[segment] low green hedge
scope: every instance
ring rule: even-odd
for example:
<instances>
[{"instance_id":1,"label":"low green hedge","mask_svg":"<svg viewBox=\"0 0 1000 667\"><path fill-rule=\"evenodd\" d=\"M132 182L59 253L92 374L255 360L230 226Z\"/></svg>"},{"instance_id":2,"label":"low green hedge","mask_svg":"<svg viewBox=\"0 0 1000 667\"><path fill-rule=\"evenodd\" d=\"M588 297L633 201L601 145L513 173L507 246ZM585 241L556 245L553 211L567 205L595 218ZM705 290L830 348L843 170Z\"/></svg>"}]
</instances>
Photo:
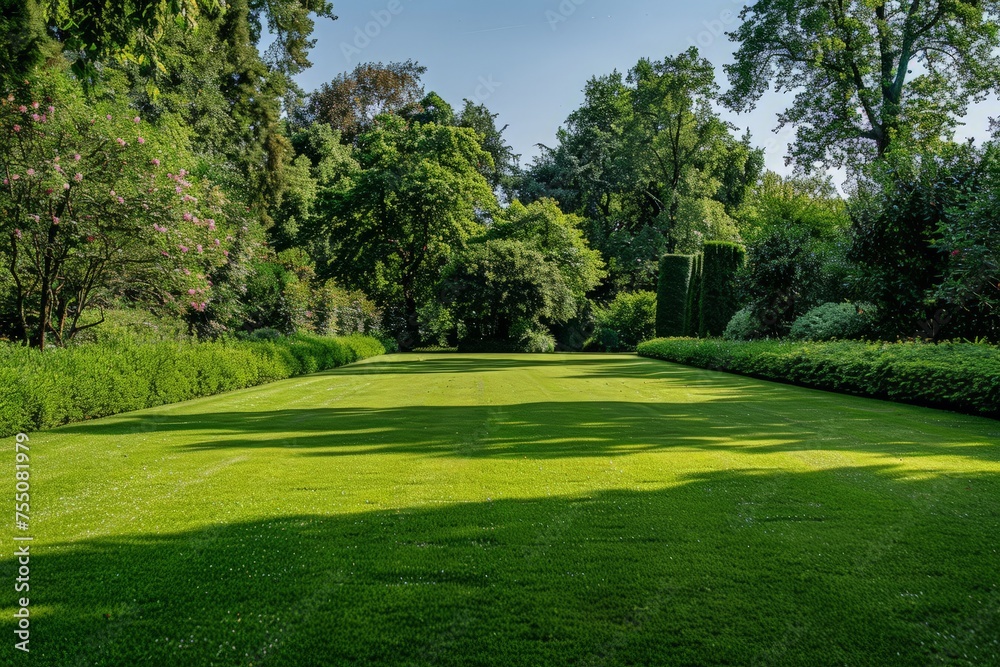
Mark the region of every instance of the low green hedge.
<instances>
[{"instance_id":1,"label":"low green hedge","mask_svg":"<svg viewBox=\"0 0 1000 667\"><path fill-rule=\"evenodd\" d=\"M850 341L826 342L734 341L669 338L643 342L638 349L639 355L683 364L816 388L947 409L1000 418L1000 347L967 343L877 343Z\"/></svg>"},{"instance_id":2,"label":"low green hedge","mask_svg":"<svg viewBox=\"0 0 1000 667\"><path fill-rule=\"evenodd\" d=\"M175 342L139 343L120 341L44 351L15 346L0 346L0 437L166 404L248 387L332 368L385 353L385 345L370 337L327 338L307 335L298 335L271 341Z\"/></svg>"}]
</instances>

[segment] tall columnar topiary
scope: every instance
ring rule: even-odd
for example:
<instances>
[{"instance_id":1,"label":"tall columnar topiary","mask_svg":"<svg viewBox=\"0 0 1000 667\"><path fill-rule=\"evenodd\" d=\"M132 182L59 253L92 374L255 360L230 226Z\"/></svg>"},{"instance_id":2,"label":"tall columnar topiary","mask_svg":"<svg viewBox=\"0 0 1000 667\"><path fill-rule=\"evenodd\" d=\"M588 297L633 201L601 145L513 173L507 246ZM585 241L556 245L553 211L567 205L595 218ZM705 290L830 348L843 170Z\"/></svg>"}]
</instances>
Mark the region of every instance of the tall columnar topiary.
<instances>
[{"instance_id":1,"label":"tall columnar topiary","mask_svg":"<svg viewBox=\"0 0 1000 667\"><path fill-rule=\"evenodd\" d=\"M698 255L693 257L692 270L688 288L684 325L684 332L686 336L697 337L700 323L701 303L701 293L703 269L703 255Z\"/></svg>"},{"instance_id":2,"label":"tall columnar topiary","mask_svg":"<svg viewBox=\"0 0 1000 667\"><path fill-rule=\"evenodd\" d=\"M739 303L736 296L736 275L745 260L745 249L736 243L715 241L706 243L704 247L700 321L699 332L700 337L721 336L731 318L739 309Z\"/></svg>"},{"instance_id":3,"label":"tall columnar topiary","mask_svg":"<svg viewBox=\"0 0 1000 667\"><path fill-rule=\"evenodd\" d=\"M661 258L657 297L656 318L656 337L676 337L685 335L685 325L688 307L688 296L694 257L689 255L666 255Z\"/></svg>"}]
</instances>

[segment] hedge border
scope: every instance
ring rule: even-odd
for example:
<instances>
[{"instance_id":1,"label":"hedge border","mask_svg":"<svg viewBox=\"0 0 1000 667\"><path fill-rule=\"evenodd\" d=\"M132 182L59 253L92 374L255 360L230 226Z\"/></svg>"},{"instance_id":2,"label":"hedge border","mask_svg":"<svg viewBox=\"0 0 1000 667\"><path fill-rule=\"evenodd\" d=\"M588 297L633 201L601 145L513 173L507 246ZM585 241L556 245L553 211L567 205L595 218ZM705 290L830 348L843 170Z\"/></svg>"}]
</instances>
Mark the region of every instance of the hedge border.
<instances>
[{"instance_id":1,"label":"hedge border","mask_svg":"<svg viewBox=\"0 0 1000 667\"><path fill-rule=\"evenodd\" d=\"M272 341L166 342L142 344L122 342L41 351L15 346L0 347L0 437L58 427L65 424L170 404L264 384L334 368L387 353L385 345L376 339L362 336L331 338L308 335L296 335Z\"/></svg>"},{"instance_id":2,"label":"hedge border","mask_svg":"<svg viewBox=\"0 0 1000 667\"><path fill-rule=\"evenodd\" d=\"M696 340L687 338L647 340L638 347L638 355L686 365L812 388L935 408L1000 419L1000 347L969 343L881 343L850 341L810 342Z\"/></svg>"}]
</instances>

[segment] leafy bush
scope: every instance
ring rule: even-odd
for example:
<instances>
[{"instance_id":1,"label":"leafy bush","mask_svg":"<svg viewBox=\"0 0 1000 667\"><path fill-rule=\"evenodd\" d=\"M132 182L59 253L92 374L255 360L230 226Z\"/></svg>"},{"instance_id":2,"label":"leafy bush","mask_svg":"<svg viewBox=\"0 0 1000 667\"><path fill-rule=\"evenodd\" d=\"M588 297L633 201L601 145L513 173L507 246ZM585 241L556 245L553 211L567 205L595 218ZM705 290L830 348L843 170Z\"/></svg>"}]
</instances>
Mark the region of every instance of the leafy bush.
<instances>
[{"instance_id":1,"label":"leafy bush","mask_svg":"<svg viewBox=\"0 0 1000 667\"><path fill-rule=\"evenodd\" d=\"M795 340L805 340L822 341L839 339L844 340L861 339L874 334L877 322L876 309L872 304L826 303L809 311L794 322L788 336Z\"/></svg>"},{"instance_id":2,"label":"leafy bush","mask_svg":"<svg viewBox=\"0 0 1000 667\"><path fill-rule=\"evenodd\" d=\"M530 329L523 334L520 341L524 352L535 353L551 353L556 351L556 339L549 331L542 329Z\"/></svg>"},{"instance_id":3,"label":"leafy bush","mask_svg":"<svg viewBox=\"0 0 1000 667\"><path fill-rule=\"evenodd\" d=\"M630 293L620 293L608 307L595 309L596 327L594 334L584 349L607 351L621 351L634 350L639 343L655 336L656 314L656 294L648 291Z\"/></svg>"},{"instance_id":4,"label":"leafy bush","mask_svg":"<svg viewBox=\"0 0 1000 667\"><path fill-rule=\"evenodd\" d=\"M752 340L760 335L762 326L750 307L746 307L737 312L731 319L723 333L724 340Z\"/></svg>"},{"instance_id":5,"label":"leafy bush","mask_svg":"<svg viewBox=\"0 0 1000 667\"><path fill-rule=\"evenodd\" d=\"M776 341L738 342L674 338L649 341L639 346L639 355L678 363L822 389L954 410L1000 418L1000 347L973 343L878 343L850 341L800 343Z\"/></svg>"},{"instance_id":6,"label":"leafy bush","mask_svg":"<svg viewBox=\"0 0 1000 667\"><path fill-rule=\"evenodd\" d=\"M124 339L97 344L66 348L53 348L43 352L21 346L0 345L0 438L15 433L55 427L66 423L112 415L248 387L339 366L384 353L386 348L376 339L357 336L337 339L303 335L271 340L235 340L200 343L191 341L140 344Z\"/></svg>"},{"instance_id":7,"label":"leafy bush","mask_svg":"<svg viewBox=\"0 0 1000 667\"><path fill-rule=\"evenodd\" d=\"M687 316L688 300L694 257L687 255L666 255L661 258L659 280L657 294L656 327L656 335L661 337L680 336L685 335L685 320Z\"/></svg>"}]
</instances>

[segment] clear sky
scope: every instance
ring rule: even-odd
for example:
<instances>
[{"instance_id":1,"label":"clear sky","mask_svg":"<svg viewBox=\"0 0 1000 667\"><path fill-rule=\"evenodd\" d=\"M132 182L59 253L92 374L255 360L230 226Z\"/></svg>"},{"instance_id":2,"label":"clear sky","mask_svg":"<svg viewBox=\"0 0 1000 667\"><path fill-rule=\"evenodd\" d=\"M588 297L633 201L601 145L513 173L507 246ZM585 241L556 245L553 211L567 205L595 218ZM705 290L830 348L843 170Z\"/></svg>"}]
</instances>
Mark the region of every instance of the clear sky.
<instances>
[{"instance_id":1,"label":"clear sky","mask_svg":"<svg viewBox=\"0 0 1000 667\"><path fill-rule=\"evenodd\" d=\"M662 0L509 0L492 2L448 0L333 0L338 21L318 20L314 36L318 41L310 56L314 66L297 78L300 85L308 92L361 62L415 60L429 69L424 77L425 89L434 91L458 108L465 98L484 102L509 128L504 135L526 165L537 152L536 143L554 144L556 130L582 101L582 90L589 77L617 70L625 72L642 57L657 59L678 53L694 45L719 68L719 84L728 87L720 65L731 60L734 46L723 33L738 25L738 14L745 3L741 0L709 0L690 2L670 2ZM771 94L764 98L754 113L743 115L723 114L741 129L750 128L756 144L767 148L767 167L786 173L782 158L793 133L787 129L775 136L775 114L788 103L788 97ZM986 137L988 109L981 107L970 114L963 136Z\"/></svg>"}]
</instances>

